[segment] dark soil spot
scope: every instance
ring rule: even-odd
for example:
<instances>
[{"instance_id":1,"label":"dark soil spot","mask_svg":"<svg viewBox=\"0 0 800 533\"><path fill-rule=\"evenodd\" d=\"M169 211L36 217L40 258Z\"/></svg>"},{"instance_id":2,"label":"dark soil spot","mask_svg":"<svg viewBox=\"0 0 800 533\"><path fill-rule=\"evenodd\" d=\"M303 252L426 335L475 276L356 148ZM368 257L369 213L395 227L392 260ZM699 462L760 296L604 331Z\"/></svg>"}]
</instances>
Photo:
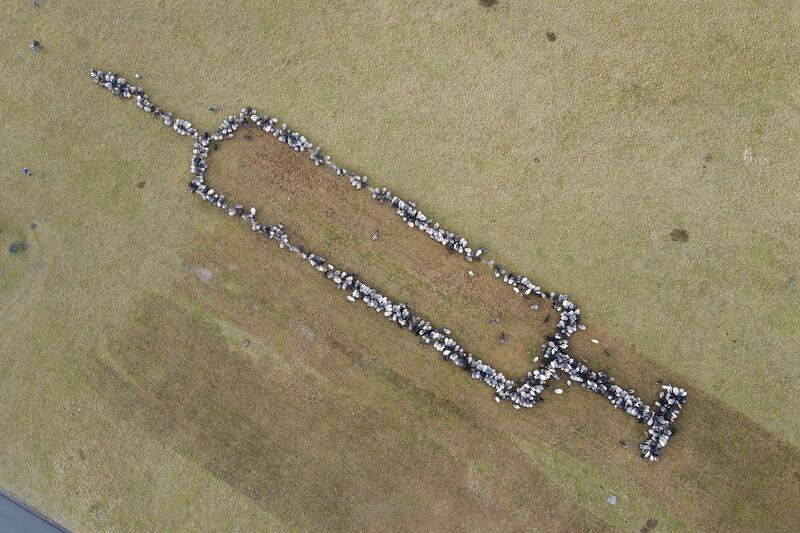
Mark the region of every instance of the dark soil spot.
<instances>
[{"instance_id":1,"label":"dark soil spot","mask_svg":"<svg viewBox=\"0 0 800 533\"><path fill-rule=\"evenodd\" d=\"M487 8L491 8L495 7L498 3L498 0L479 0L479 3L482 7Z\"/></svg>"},{"instance_id":2,"label":"dark soil spot","mask_svg":"<svg viewBox=\"0 0 800 533\"><path fill-rule=\"evenodd\" d=\"M141 181L136 184L137 188L142 189L145 187L146 183L146 181Z\"/></svg>"},{"instance_id":3,"label":"dark soil spot","mask_svg":"<svg viewBox=\"0 0 800 533\"><path fill-rule=\"evenodd\" d=\"M671 240L675 242L688 242L689 238L689 234L687 230L684 229L674 228L670 234Z\"/></svg>"},{"instance_id":4,"label":"dark soil spot","mask_svg":"<svg viewBox=\"0 0 800 533\"><path fill-rule=\"evenodd\" d=\"M547 31L549 32L546 32L546 37L549 42L554 42L556 39L557 38L555 33L551 31Z\"/></svg>"},{"instance_id":5,"label":"dark soil spot","mask_svg":"<svg viewBox=\"0 0 800 533\"><path fill-rule=\"evenodd\" d=\"M658 522L658 520L654 518L649 518L646 523L646 527L650 528L651 529L657 526Z\"/></svg>"},{"instance_id":6,"label":"dark soil spot","mask_svg":"<svg viewBox=\"0 0 800 533\"><path fill-rule=\"evenodd\" d=\"M649 533L649 528L645 526L644 526L640 529L640 533Z\"/></svg>"},{"instance_id":7,"label":"dark soil spot","mask_svg":"<svg viewBox=\"0 0 800 533\"><path fill-rule=\"evenodd\" d=\"M539 158L538 157L534 157L533 161L538 164L539 163L541 162Z\"/></svg>"}]
</instances>

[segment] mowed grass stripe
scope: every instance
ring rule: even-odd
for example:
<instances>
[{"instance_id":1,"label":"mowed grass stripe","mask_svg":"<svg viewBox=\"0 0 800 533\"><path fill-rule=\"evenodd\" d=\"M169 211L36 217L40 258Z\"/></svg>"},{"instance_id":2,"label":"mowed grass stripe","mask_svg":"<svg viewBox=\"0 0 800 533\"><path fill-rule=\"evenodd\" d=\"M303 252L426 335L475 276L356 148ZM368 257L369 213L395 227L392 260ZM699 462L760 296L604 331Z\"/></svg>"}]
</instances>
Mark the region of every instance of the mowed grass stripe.
<instances>
[{"instance_id":1,"label":"mowed grass stripe","mask_svg":"<svg viewBox=\"0 0 800 533\"><path fill-rule=\"evenodd\" d=\"M365 529L407 527L468 527L473 524L512 528L521 516L554 526L594 530L600 527L590 515L573 515L557 490L548 489L545 480L509 445L496 446L486 418L479 421L451 400L442 399L386 365L364 343L376 333L370 327L353 345L341 345L341 333L332 338L333 325L318 310L303 311L306 301L297 291L290 291L288 301L260 291L253 285L260 306L279 309L282 319L265 321L254 314L245 323L254 353L227 343L223 330L210 324L204 312L227 317L248 311L253 307L215 287L200 291L181 305L153 296L144 300L135 322L114 342L112 357L118 369L99 361L93 366L91 380L97 390L121 415L287 523L300 528ZM427 354L410 339L399 339L395 346L413 360L424 361ZM284 367L255 347L262 343L294 356ZM392 325L378 320L378 333L388 337L397 333ZM513 487L533 483L538 491L519 495ZM365 310L340 302L346 309L338 319L351 319L346 310L359 314ZM305 324L316 333L313 342L300 331L297 324ZM302 286L326 292L323 278ZM475 462L490 466L491 471L480 473L473 468ZM334 296L326 293L316 300L333 304ZM276 257L276 263L292 256ZM293 269L290 264L276 270Z\"/></svg>"}]
</instances>

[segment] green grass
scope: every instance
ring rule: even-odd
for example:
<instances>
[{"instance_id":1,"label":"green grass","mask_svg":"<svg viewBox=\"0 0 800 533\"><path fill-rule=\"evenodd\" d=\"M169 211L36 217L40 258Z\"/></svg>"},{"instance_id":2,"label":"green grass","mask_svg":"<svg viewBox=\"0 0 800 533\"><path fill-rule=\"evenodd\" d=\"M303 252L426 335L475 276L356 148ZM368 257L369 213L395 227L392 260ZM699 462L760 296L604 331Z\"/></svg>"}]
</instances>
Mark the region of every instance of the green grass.
<instances>
[{"instance_id":1,"label":"green grass","mask_svg":"<svg viewBox=\"0 0 800 533\"><path fill-rule=\"evenodd\" d=\"M472 1L446 4L340 2L321 5L232 1L216 4L142 2L122 4L89 0L80 3L6 4L0 26L6 51L0 55L0 234L22 231L31 245L22 258L0 251L0 447L0 486L76 531L444 528L638 529L652 515L664 530L791 530L799 517L789 504L798 494L800 300L797 296L800 237L797 211L799 14L791 2L711 2L566 4L502 2L489 10ZM573 296L593 333L635 348L623 359L646 395L658 376L679 377L691 395L678 435L656 468L613 447L618 434L636 442L640 429L590 395L578 393L523 415L497 410L483 390L386 325L371 325L350 344L339 342L341 321L315 315L302 265L232 234L229 222L185 193L188 143L91 84L86 73L91 66L138 73L153 100L206 129L247 103L289 121L346 165L399 193L489 250L502 264ZM198 264L215 272L209 297L186 265ZM399 350L437 378L406 371L393 360ZM747 165L742 156L747 148L770 165ZM297 396L295 384L318 384L312 396ZM614 509L605 506L606 487L622 497ZM315 297L338 306L321 281ZM688 231L688 242L671 241L675 228ZM36 57L26 47L35 38L45 46ZM391 349L374 349L375 339L392 339ZM246 333L253 344L244 352L238 337ZM308 342L298 324L316 332Z\"/></svg>"}]
</instances>

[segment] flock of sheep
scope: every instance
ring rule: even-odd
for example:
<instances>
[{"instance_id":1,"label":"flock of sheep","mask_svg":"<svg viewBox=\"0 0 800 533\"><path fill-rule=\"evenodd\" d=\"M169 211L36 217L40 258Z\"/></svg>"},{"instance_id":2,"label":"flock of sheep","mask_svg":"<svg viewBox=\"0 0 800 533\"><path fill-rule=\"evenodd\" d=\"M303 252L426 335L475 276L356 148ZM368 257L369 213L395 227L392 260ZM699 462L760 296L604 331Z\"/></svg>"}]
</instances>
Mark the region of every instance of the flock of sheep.
<instances>
[{"instance_id":1,"label":"flock of sheep","mask_svg":"<svg viewBox=\"0 0 800 533\"><path fill-rule=\"evenodd\" d=\"M214 133L201 133L188 121L178 118L154 105L143 90L113 73L92 69L91 76L93 80L122 98L135 98L138 106L183 136L191 136L194 141L190 170L195 176L189 184L191 191L229 215L242 218L254 232L277 241L279 246L299 255L340 289L347 292L347 299L352 302L359 300L399 326L411 331L425 343L430 344L448 360L494 389L496 401L510 401L514 408L533 407L551 379L560 379L561 371L572 381L607 398L614 406L649 426L649 439L639 446L643 456L656 462L673 432L671 424L677 417L687 397L685 389L664 385L653 410L631 391L618 386L612 377L592 370L569 355L569 338L576 330L585 328L580 323L580 310L565 295L544 291L527 278L513 274L489 261L496 275L515 292L526 297L535 296L547 300L560 315L555 333L542 348L542 363L519 385L468 352L454 339L446 328L438 329L423 317L413 314L407 304L393 301L373 287L366 285L353 274L337 268L323 257L291 243L282 224L270 225L256 221L256 208L228 202L225 196L208 185L205 178L210 143L233 137L235 132L249 121L295 151L308 152L314 165L327 165L339 176L345 176L355 189L367 188L368 179L340 167L304 136L289 128L275 117L259 115L254 108L248 107L224 120ZM372 188L372 197L379 202L389 204L408 226L424 231L429 237L471 261L481 258L484 248L472 249L464 237L446 229L416 208L415 203L400 198L385 188Z\"/></svg>"}]
</instances>

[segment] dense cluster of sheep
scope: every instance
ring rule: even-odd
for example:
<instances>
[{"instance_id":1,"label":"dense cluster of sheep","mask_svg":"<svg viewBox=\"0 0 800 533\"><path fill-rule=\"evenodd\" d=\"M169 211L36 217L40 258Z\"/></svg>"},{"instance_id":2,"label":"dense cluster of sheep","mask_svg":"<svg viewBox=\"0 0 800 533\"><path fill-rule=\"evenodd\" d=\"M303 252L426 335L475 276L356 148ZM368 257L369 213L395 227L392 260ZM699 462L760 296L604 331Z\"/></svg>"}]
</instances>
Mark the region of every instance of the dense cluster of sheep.
<instances>
[{"instance_id":1,"label":"dense cluster of sheep","mask_svg":"<svg viewBox=\"0 0 800 533\"><path fill-rule=\"evenodd\" d=\"M113 71L105 72L100 70L92 69L89 74L97 84L101 85L120 97L128 99L135 97L137 106L153 116L155 118L161 118L166 126L171 127L178 133L183 136L187 136L197 137L198 133L197 129L193 127L191 123L182 119L174 119L172 113L163 111L160 107L153 105L142 88L129 83L125 78L117 76Z\"/></svg>"},{"instance_id":2,"label":"dense cluster of sheep","mask_svg":"<svg viewBox=\"0 0 800 533\"><path fill-rule=\"evenodd\" d=\"M492 261L486 262L494 268L494 274L516 293L526 297L536 296L547 300L560 315L555 332L542 347L540 365L519 385L468 352L454 339L446 328L438 329L423 317L413 314L408 304L396 302L359 280L356 275L337 268L323 257L292 243L282 224L270 225L256 221L256 208L228 202L225 196L206 185L207 159L211 143L231 138L240 127L253 125L272 135L280 142L299 152L310 152L310 158L316 166L327 165L339 176L345 176L355 189L367 188L368 179L338 165L305 137L272 116L262 116L249 106L223 120L215 132L201 134L188 121L176 118L152 103L142 89L111 72L92 70L90 74L94 81L122 98L136 98L137 106L163 122L180 134L191 136L194 140L190 170L194 177L189 183L190 190L229 215L243 219L254 232L277 242L279 246L299 255L340 289L348 293L347 299L352 302L359 300L399 326L411 331L426 344L433 345L444 360L448 360L494 389L496 401L510 401L515 408L532 407L538 400L551 379L560 379L560 372L566 373L568 386L573 380L584 388L605 396L614 406L649 426L649 439L640 446L642 456L657 461L672 432L670 425L676 418L687 398L686 390L664 385L655 412L631 391L618 387L613 378L601 372L595 372L569 355L569 337L584 326L580 324L580 311L566 295L547 292L527 278L510 273ZM485 249L472 250L464 237L446 229L419 210L414 202L401 199L386 188L371 188L372 197L382 204L388 203L409 227L420 229L437 242L462 255L469 261L481 258Z\"/></svg>"},{"instance_id":3,"label":"dense cluster of sheep","mask_svg":"<svg viewBox=\"0 0 800 533\"><path fill-rule=\"evenodd\" d=\"M442 228L439 223L434 222L420 210L416 206L414 202L403 200L384 187L372 189L372 197L382 204L389 203L396 212L409 227L415 227L427 233L429 237L459 254L463 254L468 261L478 258L482 255L483 249L474 251L469 247L466 239L455 233Z\"/></svg>"}]
</instances>

